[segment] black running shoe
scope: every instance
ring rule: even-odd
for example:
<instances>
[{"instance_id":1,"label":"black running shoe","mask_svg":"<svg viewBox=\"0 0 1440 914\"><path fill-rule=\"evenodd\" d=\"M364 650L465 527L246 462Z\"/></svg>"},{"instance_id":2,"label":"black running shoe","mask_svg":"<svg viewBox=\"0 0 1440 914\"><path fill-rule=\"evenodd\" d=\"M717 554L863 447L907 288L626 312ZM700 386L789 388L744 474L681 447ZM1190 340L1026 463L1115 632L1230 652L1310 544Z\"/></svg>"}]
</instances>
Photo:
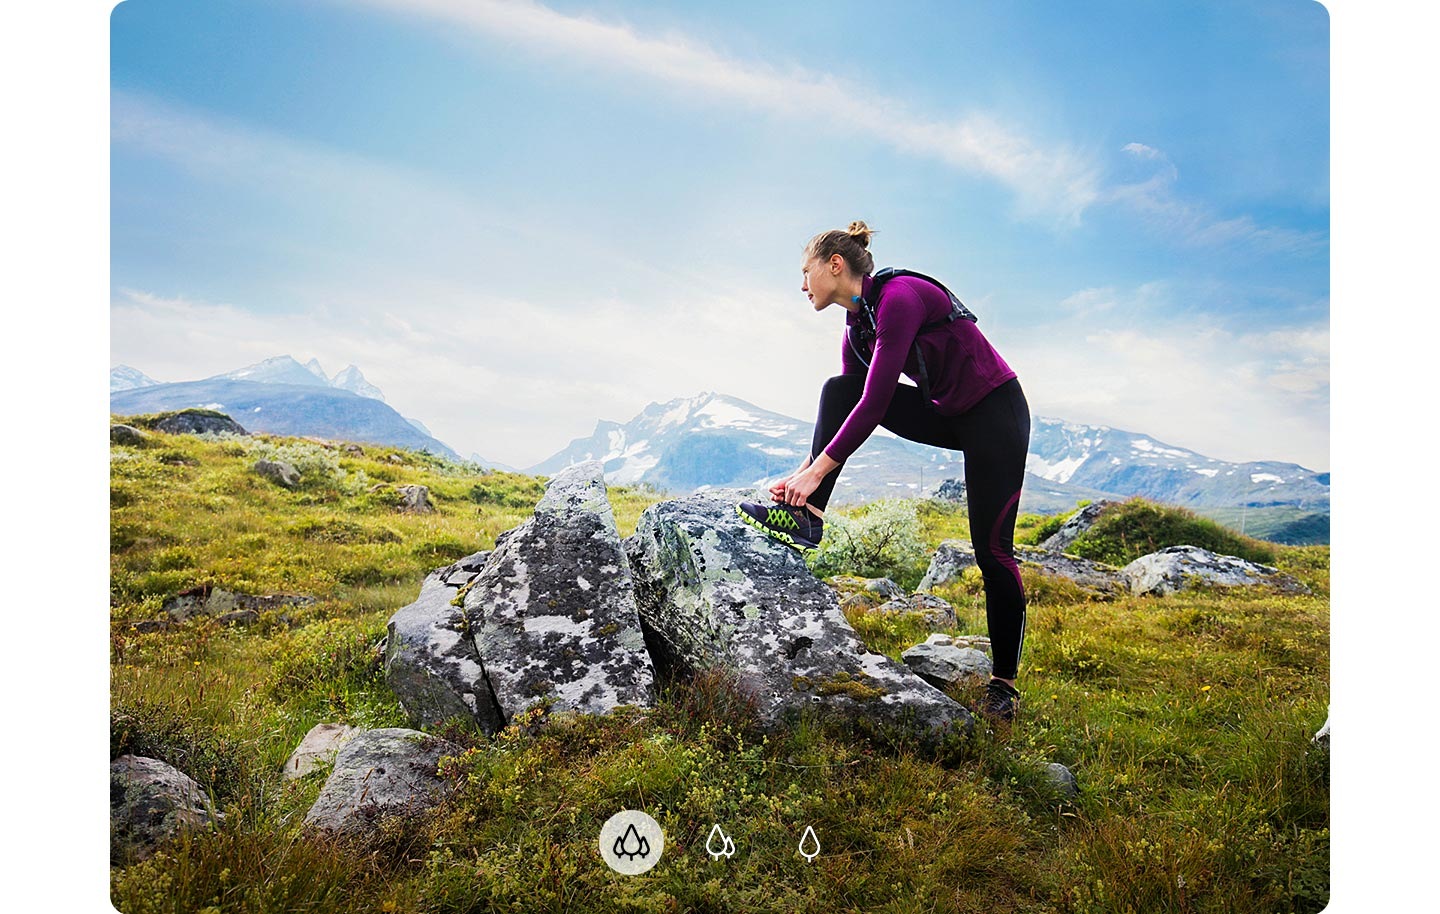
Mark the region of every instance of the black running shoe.
<instances>
[{"instance_id":1,"label":"black running shoe","mask_svg":"<svg viewBox=\"0 0 1440 914\"><path fill-rule=\"evenodd\" d=\"M1015 718L1020 699L1020 692L1002 680L991 679L977 709L978 713L992 721L1012 722Z\"/></svg>"},{"instance_id":2,"label":"black running shoe","mask_svg":"<svg viewBox=\"0 0 1440 914\"><path fill-rule=\"evenodd\" d=\"M740 502L736 509L738 515L745 522L803 553L817 548L823 534L823 521L807 508L778 504L764 506L754 503Z\"/></svg>"}]
</instances>

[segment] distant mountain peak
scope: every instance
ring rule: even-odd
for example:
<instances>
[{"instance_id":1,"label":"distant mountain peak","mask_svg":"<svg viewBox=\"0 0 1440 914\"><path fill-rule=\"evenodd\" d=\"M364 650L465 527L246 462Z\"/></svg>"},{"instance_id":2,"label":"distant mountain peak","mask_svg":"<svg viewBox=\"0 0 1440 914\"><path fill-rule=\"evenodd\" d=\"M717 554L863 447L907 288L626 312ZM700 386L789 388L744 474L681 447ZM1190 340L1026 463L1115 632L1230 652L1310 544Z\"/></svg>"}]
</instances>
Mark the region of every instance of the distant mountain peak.
<instances>
[{"instance_id":1,"label":"distant mountain peak","mask_svg":"<svg viewBox=\"0 0 1440 914\"><path fill-rule=\"evenodd\" d=\"M157 385L159 383L138 370L126 365L117 365L112 368L110 378L110 393Z\"/></svg>"}]
</instances>

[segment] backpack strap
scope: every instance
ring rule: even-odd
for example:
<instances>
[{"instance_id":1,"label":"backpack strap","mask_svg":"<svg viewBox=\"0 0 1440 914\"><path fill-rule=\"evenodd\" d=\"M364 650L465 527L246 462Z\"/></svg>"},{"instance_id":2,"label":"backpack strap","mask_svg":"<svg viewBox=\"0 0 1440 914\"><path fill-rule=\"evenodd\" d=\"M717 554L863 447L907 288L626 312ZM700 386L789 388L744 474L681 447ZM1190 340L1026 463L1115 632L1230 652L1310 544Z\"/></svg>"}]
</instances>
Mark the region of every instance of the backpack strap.
<instances>
[{"instance_id":1,"label":"backpack strap","mask_svg":"<svg viewBox=\"0 0 1440 914\"><path fill-rule=\"evenodd\" d=\"M873 340L877 334L875 306L879 299L882 287L895 277L906 276L923 280L943 290L951 302L950 312L945 318L922 325L917 331L917 336L912 349L917 365L918 385L927 407L934 409L930 394L927 368L918 341L919 335L948 325L956 320L967 320L978 324L978 319L953 292L937 280L912 270L886 267L873 274L870 296L860 299L862 322L860 333L862 342ZM868 368L870 362L864 359L847 329L847 338L852 350Z\"/></svg>"}]
</instances>

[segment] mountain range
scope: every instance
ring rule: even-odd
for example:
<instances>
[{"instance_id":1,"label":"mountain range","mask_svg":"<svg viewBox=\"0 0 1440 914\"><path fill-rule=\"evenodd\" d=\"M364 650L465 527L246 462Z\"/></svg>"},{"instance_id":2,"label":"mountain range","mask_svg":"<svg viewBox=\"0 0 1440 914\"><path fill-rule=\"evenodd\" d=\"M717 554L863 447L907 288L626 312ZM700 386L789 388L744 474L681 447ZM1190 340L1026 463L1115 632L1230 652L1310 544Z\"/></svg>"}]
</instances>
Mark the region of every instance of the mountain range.
<instances>
[{"instance_id":1,"label":"mountain range","mask_svg":"<svg viewBox=\"0 0 1440 914\"><path fill-rule=\"evenodd\" d=\"M1020 510L1044 514L1073 509L1077 501L1137 497L1188 507L1229 523L1265 529L1267 512L1275 528L1300 524L1309 540L1328 535L1329 474L1278 461L1226 462L1167 444L1140 433L1035 416ZM706 487L745 487L763 484L798 467L810 450L811 421L801 421L717 392L649 405L627 423L600 420L591 435L577 439L544 461L518 471L534 475L552 475L571 463L596 458L604 463L609 483L648 484L667 491L687 492ZM329 378L313 358L307 365L283 355L200 381L162 384L125 365L112 370L111 410L122 415L202 405L225 411L248 429L279 434L312 435L428 450L454 458L456 451L434 438L420 422L399 416L353 364ZM861 503L884 497L932 497L944 481L963 479L963 454L908 442L878 430L848 461L833 498L836 505ZM472 454L477 463L511 470Z\"/></svg>"},{"instance_id":2,"label":"mountain range","mask_svg":"<svg viewBox=\"0 0 1440 914\"><path fill-rule=\"evenodd\" d=\"M111 371L111 413L129 415L203 406L225 412L249 431L283 435L314 436L422 450L460 460L458 453L437 439L418 421L404 417L387 404L381 390L368 382L354 364L329 378L315 358L303 365L287 354L197 381L161 383L128 366L118 366Z\"/></svg>"},{"instance_id":3,"label":"mountain range","mask_svg":"<svg viewBox=\"0 0 1440 914\"><path fill-rule=\"evenodd\" d=\"M1044 513L1071 508L1078 499L1120 499L1135 495L1191 508L1293 506L1328 512L1330 475L1281 462L1229 463L1165 444L1139 433L1037 417L1033 422L1022 509ZM809 451L812 425L724 395L707 393L649 406L627 424L600 421L594 431L526 472L548 475L573 462L589 459L603 460L608 478L617 483L648 483L663 489L688 491L699 486L749 486L797 469ZM963 454L876 433L848 460L835 493L836 504L892 496L930 496L945 479L963 479Z\"/></svg>"}]
</instances>

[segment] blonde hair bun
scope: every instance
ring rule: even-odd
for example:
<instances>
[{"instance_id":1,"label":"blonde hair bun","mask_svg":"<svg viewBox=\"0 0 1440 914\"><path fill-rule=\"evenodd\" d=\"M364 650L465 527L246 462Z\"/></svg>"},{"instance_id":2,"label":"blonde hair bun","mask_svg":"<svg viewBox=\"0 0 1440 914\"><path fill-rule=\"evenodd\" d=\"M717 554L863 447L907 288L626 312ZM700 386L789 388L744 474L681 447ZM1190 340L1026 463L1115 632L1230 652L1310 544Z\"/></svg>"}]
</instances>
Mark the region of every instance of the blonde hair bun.
<instances>
[{"instance_id":1,"label":"blonde hair bun","mask_svg":"<svg viewBox=\"0 0 1440 914\"><path fill-rule=\"evenodd\" d=\"M870 239L875 232L869 228L865 222L857 220L851 223L846 231L847 234L855 238L860 245L868 249L868 244Z\"/></svg>"}]
</instances>

